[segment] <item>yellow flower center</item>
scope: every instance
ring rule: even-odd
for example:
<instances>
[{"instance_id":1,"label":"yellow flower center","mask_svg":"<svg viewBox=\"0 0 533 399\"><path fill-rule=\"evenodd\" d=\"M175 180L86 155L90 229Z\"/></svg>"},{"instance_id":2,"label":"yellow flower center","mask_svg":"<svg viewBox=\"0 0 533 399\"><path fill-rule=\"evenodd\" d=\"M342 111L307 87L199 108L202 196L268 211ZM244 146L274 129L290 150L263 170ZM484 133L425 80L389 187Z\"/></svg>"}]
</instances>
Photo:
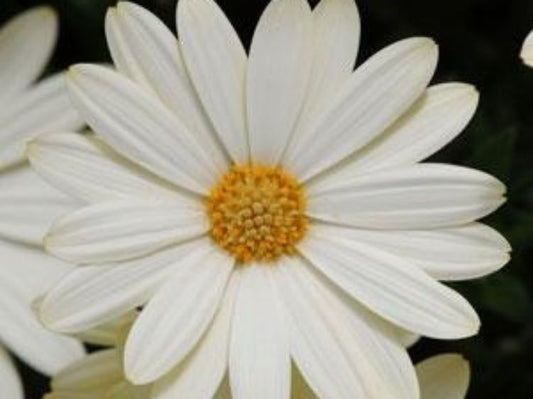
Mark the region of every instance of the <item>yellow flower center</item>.
<instances>
[{"instance_id":1,"label":"yellow flower center","mask_svg":"<svg viewBox=\"0 0 533 399\"><path fill-rule=\"evenodd\" d=\"M275 260L284 254L294 254L295 244L301 240L307 228L307 219L305 215L305 197L301 186L296 179L279 168L251 165L233 167L211 191L207 201L207 209L211 224L211 238L236 258L240 263L246 263L254 260L266 262Z\"/></svg>"}]
</instances>

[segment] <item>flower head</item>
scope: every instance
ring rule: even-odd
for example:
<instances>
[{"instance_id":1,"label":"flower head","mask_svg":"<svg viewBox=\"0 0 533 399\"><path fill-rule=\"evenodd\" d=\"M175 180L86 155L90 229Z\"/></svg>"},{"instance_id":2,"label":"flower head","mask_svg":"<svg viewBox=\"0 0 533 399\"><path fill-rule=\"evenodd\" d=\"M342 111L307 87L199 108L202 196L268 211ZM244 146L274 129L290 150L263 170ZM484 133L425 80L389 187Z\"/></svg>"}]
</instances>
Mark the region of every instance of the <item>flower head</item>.
<instances>
[{"instance_id":1,"label":"flower head","mask_svg":"<svg viewBox=\"0 0 533 399\"><path fill-rule=\"evenodd\" d=\"M45 239L48 250L62 258L85 265L58 284L44 300L41 315L46 325L64 332L82 331L138 307L143 308L125 343L124 364L126 377L135 384L152 383L156 398L212 398L227 371L234 398L289 398L293 362L318 398L418 398L419 392L415 371L400 338L399 327L427 336L448 339L472 336L479 329L479 318L464 298L436 280L472 279L495 271L507 263L510 247L498 233L477 221L504 203L505 186L494 178L476 170L448 165L419 163L449 142L466 126L477 106L478 94L471 86L457 82L428 87L437 62L437 45L428 38L405 39L384 49L353 71L359 38L359 18L353 0L324 0L312 11L305 0L273 0L260 18L248 56L231 24L213 0L180 0L177 11L178 39L153 15L139 6L124 2L109 11L106 23L107 38L117 71L94 65L76 65L69 72L68 85L72 101L96 134L92 137L61 133L35 139L27 149L33 165L49 182L89 204L57 221Z\"/></svg>"}]
</instances>

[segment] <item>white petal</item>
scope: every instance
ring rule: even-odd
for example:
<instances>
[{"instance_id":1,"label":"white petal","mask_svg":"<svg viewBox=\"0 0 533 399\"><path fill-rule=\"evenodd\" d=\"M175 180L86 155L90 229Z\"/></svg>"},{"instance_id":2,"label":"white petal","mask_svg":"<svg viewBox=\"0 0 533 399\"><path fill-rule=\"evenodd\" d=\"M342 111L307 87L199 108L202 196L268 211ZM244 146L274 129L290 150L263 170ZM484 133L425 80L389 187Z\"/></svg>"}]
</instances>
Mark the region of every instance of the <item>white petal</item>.
<instances>
[{"instance_id":1,"label":"white petal","mask_svg":"<svg viewBox=\"0 0 533 399\"><path fill-rule=\"evenodd\" d=\"M106 34L112 56L118 70L122 73L153 91L179 118L188 129L196 134L211 156L219 169L224 170L228 167L222 148L215 141L216 135L205 114L185 68L177 39L161 20L145 9L133 3L127 2L120 2L116 8L109 9L106 19Z\"/></svg>"},{"instance_id":2,"label":"white petal","mask_svg":"<svg viewBox=\"0 0 533 399\"><path fill-rule=\"evenodd\" d=\"M309 186L308 193L309 197L308 214L322 220L364 228L383 229L417 229L438 228L466 224L490 214L504 202L505 186L495 178L485 173L472 169L450 165L438 164L417 164L384 171L374 172L344 180L325 179Z\"/></svg>"},{"instance_id":3,"label":"white petal","mask_svg":"<svg viewBox=\"0 0 533 399\"><path fill-rule=\"evenodd\" d=\"M529 66L533 66L533 31L529 33L524 42L521 51L520 56L522 60L525 64Z\"/></svg>"},{"instance_id":4,"label":"white petal","mask_svg":"<svg viewBox=\"0 0 533 399\"><path fill-rule=\"evenodd\" d=\"M83 201L92 202L131 198L154 200L170 200L187 201L177 188L160 179L121 156L101 141L91 135L84 135L72 133L55 133L40 136L28 144L27 153L33 168L44 178L61 190Z\"/></svg>"},{"instance_id":5,"label":"white petal","mask_svg":"<svg viewBox=\"0 0 533 399\"><path fill-rule=\"evenodd\" d=\"M393 231L367 230L337 227L332 229L332 233L341 232L343 238L365 243L396 255L426 271L429 275L438 280L466 280L484 276L496 271L509 261L510 246L503 236L489 227L478 223L474 223L453 228L434 230L397 230ZM329 229L325 225L323 229Z\"/></svg>"},{"instance_id":6,"label":"white petal","mask_svg":"<svg viewBox=\"0 0 533 399\"><path fill-rule=\"evenodd\" d=\"M212 399L216 392L226 372L228 365L229 340L235 300L239 282L240 273L233 273L228 285L221 307L205 335L192 352L173 370L154 384L152 392L152 399L168 399L181 398Z\"/></svg>"},{"instance_id":7,"label":"white petal","mask_svg":"<svg viewBox=\"0 0 533 399\"><path fill-rule=\"evenodd\" d=\"M288 310L291 335L291 353L298 367L309 384L320 398L355 398L384 399L401 398L410 399L418 397L418 388L412 364L404 348L391 337L360 308L349 307L338 297L343 293L336 293L327 287L328 283L314 273L304 261L294 257L283 262L276 271L276 279Z\"/></svg>"},{"instance_id":8,"label":"white petal","mask_svg":"<svg viewBox=\"0 0 533 399\"><path fill-rule=\"evenodd\" d=\"M58 23L55 11L49 7L37 7L24 12L8 22L0 31L0 85L1 89L0 98L2 102L27 88L42 72L52 52L56 39L58 28Z\"/></svg>"},{"instance_id":9,"label":"white petal","mask_svg":"<svg viewBox=\"0 0 533 399\"><path fill-rule=\"evenodd\" d=\"M437 48L434 42L425 38L412 38L395 43L376 54L354 72L351 77L304 137L295 145L286 161L287 167L303 181L332 166L368 143L394 122L402 113L406 111L423 92L429 82L436 66L438 55Z\"/></svg>"},{"instance_id":10,"label":"white petal","mask_svg":"<svg viewBox=\"0 0 533 399\"><path fill-rule=\"evenodd\" d=\"M341 230L332 235L333 228L323 229L315 225L299 248L315 267L354 298L382 317L410 331L429 337L443 339L453 339L471 336L478 332L480 321L474 310L463 297L454 291L432 279L417 267L402 258L366 244L344 239Z\"/></svg>"},{"instance_id":11,"label":"white petal","mask_svg":"<svg viewBox=\"0 0 533 399\"><path fill-rule=\"evenodd\" d=\"M32 308L32 301L46 291L66 271L67 267L41 251L27 246L12 244L0 240L0 255L3 263L0 269L0 340L5 344L16 354L34 368L47 375L54 374L71 362L77 360L83 355L84 351L80 343L70 338L61 336L48 331L38 322Z\"/></svg>"},{"instance_id":12,"label":"white petal","mask_svg":"<svg viewBox=\"0 0 533 399\"><path fill-rule=\"evenodd\" d=\"M419 380L421 392L421 399L465 399L470 379L470 368L468 363L461 355L453 354L445 354L430 358L418 364L416 368Z\"/></svg>"},{"instance_id":13,"label":"white petal","mask_svg":"<svg viewBox=\"0 0 533 399\"><path fill-rule=\"evenodd\" d=\"M74 270L54 287L44 299L41 309L41 320L48 327L54 330L71 333L87 330L114 319L147 302L175 269L179 267L180 261L190 253L201 251L207 244L203 239L161 251L149 257L138 259L133 261L110 265L90 266Z\"/></svg>"},{"instance_id":14,"label":"white petal","mask_svg":"<svg viewBox=\"0 0 533 399\"><path fill-rule=\"evenodd\" d=\"M307 0L277 0L270 3L264 12L255 31L250 51L247 81L247 109L251 155L252 160L261 164L273 165L279 161L292 133L304 101L313 62L313 22L311 10Z\"/></svg>"},{"instance_id":15,"label":"white petal","mask_svg":"<svg viewBox=\"0 0 533 399\"><path fill-rule=\"evenodd\" d=\"M333 170L336 179L345 179L358 174L417 163L431 156L455 138L465 127L471 119L477 107L479 99L479 94L472 85L460 83L447 83L430 87L425 93L401 118L382 134L369 144L346 160L344 165Z\"/></svg>"},{"instance_id":16,"label":"white petal","mask_svg":"<svg viewBox=\"0 0 533 399\"><path fill-rule=\"evenodd\" d=\"M348 80L353 71L359 45L360 33L360 25L359 14L354 0L322 0L313 11L313 64L304 105L295 130L293 140L296 141L306 133L320 115L325 107L332 101L339 90ZM286 150L285 157L289 157L295 146L289 144Z\"/></svg>"},{"instance_id":17,"label":"white petal","mask_svg":"<svg viewBox=\"0 0 533 399\"><path fill-rule=\"evenodd\" d=\"M118 152L151 171L183 187L199 193L205 193L217 178L219 173L210 156L197 137L188 130L167 107L163 105L155 95L116 72L101 66L85 64L72 67L67 75L67 84L73 103L98 136Z\"/></svg>"},{"instance_id":18,"label":"white petal","mask_svg":"<svg viewBox=\"0 0 533 399\"><path fill-rule=\"evenodd\" d=\"M207 113L216 129L219 136L233 160L238 163L244 163L248 161L248 150L246 124L245 91L247 60L246 54L239 37L222 11L213 0L179 0L177 11L177 19L178 31L184 58L190 76Z\"/></svg>"},{"instance_id":19,"label":"white petal","mask_svg":"<svg viewBox=\"0 0 533 399\"><path fill-rule=\"evenodd\" d=\"M79 391L96 391L108 388L114 384L120 382L123 378L120 354L118 350L114 349L106 349L92 354L80 360L63 370L53 377L51 385L53 391L70 391L74 392Z\"/></svg>"},{"instance_id":20,"label":"white petal","mask_svg":"<svg viewBox=\"0 0 533 399\"><path fill-rule=\"evenodd\" d=\"M231 389L234 399L286 399L290 399L291 371L287 331L281 308L280 298L273 281L271 266L254 264L243 267L239 291L235 307L235 312L231 335L229 365L229 370Z\"/></svg>"},{"instance_id":21,"label":"white petal","mask_svg":"<svg viewBox=\"0 0 533 399\"><path fill-rule=\"evenodd\" d=\"M34 245L41 246L43 238L53 221L74 209L79 204L45 183L38 175L25 165L18 168L7 171L0 174L0 236L13 240Z\"/></svg>"},{"instance_id":22,"label":"white petal","mask_svg":"<svg viewBox=\"0 0 533 399\"><path fill-rule=\"evenodd\" d=\"M234 264L234 259L221 252L211 244L201 251L180 261L179 268L164 286L160 289L143 310L132 328L126 344L125 353L125 372L128 379L135 384L142 384L154 381L168 372L188 355L198 342L209 326L221 304L224 292Z\"/></svg>"},{"instance_id":23,"label":"white petal","mask_svg":"<svg viewBox=\"0 0 533 399\"><path fill-rule=\"evenodd\" d=\"M209 224L203 209L188 204L156 202L142 202L133 200L113 201L94 204L71 213L54 223L44 242L46 249L60 258L77 263L98 263L125 260L149 254L164 247L182 242L202 235L208 231Z\"/></svg>"},{"instance_id":24,"label":"white petal","mask_svg":"<svg viewBox=\"0 0 533 399\"><path fill-rule=\"evenodd\" d=\"M23 160L26 141L39 134L46 132L58 130L70 130L74 131L82 127L83 123L80 117L70 103L63 74L51 77L36 85L8 104L4 104L0 113L0 169L14 164Z\"/></svg>"},{"instance_id":25,"label":"white petal","mask_svg":"<svg viewBox=\"0 0 533 399\"><path fill-rule=\"evenodd\" d=\"M22 383L18 375L14 365L11 359L0 345L0 396L7 399L23 399L24 397L22 386Z\"/></svg>"}]
</instances>

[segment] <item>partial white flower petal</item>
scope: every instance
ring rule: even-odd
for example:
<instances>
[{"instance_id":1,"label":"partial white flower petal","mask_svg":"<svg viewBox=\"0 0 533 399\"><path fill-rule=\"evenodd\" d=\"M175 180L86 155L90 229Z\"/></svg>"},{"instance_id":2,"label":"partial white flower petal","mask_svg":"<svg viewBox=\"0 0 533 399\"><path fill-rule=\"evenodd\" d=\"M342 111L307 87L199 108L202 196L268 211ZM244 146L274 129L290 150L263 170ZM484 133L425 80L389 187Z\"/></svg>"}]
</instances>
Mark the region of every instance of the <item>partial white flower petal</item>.
<instances>
[{"instance_id":1,"label":"partial white flower petal","mask_svg":"<svg viewBox=\"0 0 533 399\"><path fill-rule=\"evenodd\" d=\"M96 391L110 386L121 381L123 377L120 352L115 349L109 349L94 353L70 365L52 378L51 386L53 391Z\"/></svg>"},{"instance_id":2,"label":"partial white flower petal","mask_svg":"<svg viewBox=\"0 0 533 399\"><path fill-rule=\"evenodd\" d=\"M479 99L479 94L472 85L460 83L447 83L430 87L425 93L401 118L382 134L369 144L346 160L344 165L334 169L332 175L323 178L346 179L358 174L417 163L431 156L455 138L465 127L471 119L477 107Z\"/></svg>"},{"instance_id":3,"label":"partial white flower petal","mask_svg":"<svg viewBox=\"0 0 533 399\"><path fill-rule=\"evenodd\" d=\"M21 381L18 375L14 365L12 361L7 352L0 346L0 397L8 399L23 399L24 397L22 385Z\"/></svg>"},{"instance_id":4,"label":"partial white flower petal","mask_svg":"<svg viewBox=\"0 0 533 399\"><path fill-rule=\"evenodd\" d=\"M140 386L134 385L126 381L122 381L115 385L111 390L107 391L104 399L151 399L151 385Z\"/></svg>"},{"instance_id":5,"label":"partial white flower petal","mask_svg":"<svg viewBox=\"0 0 533 399\"><path fill-rule=\"evenodd\" d=\"M229 370L231 389L234 399L247 399L251 398L262 399L290 399L291 369L288 341L288 333L283 315L279 298L279 293L274 284L271 267L259 264L246 265L241 271L241 277L240 286L235 306L235 314L232 328L230 346Z\"/></svg>"},{"instance_id":6,"label":"partial white flower petal","mask_svg":"<svg viewBox=\"0 0 533 399\"><path fill-rule=\"evenodd\" d=\"M85 64L72 67L67 75L67 84L73 103L98 136L118 152L162 177L182 187L200 193L205 194L221 172L216 167L208 152L199 139L183 125L171 111L161 103L157 97L144 88L114 71L102 66Z\"/></svg>"},{"instance_id":7,"label":"partial white flower petal","mask_svg":"<svg viewBox=\"0 0 533 399\"><path fill-rule=\"evenodd\" d=\"M524 42L521 51L520 56L523 62L527 65L533 67L533 31L529 33Z\"/></svg>"},{"instance_id":8,"label":"partial white flower petal","mask_svg":"<svg viewBox=\"0 0 533 399\"><path fill-rule=\"evenodd\" d=\"M253 161L261 164L274 165L279 161L293 131L307 92L308 83L313 62L313 22L311 10L307 0L279 0L270 2L265 10L255 31L250 51L247 81L247 109L251 155Z\"/></svg>"},{"instance_id":9,"label":"partial white flower petal","mask_svg":"<svg viewBox=\"0 0 533 399\"><path fill-rule=\"evenodd\" d=\"M122 73L153 91L179 118L190 131L197 135L219 169L224 170L229 166L222 149L215 140L216 134L204 112L184 65L177 39L159 18L144 8L129 2L119 2L116 9L109 9L106 19L106 34L112 56L118 70Z\"/></svg>"},{"instance_id":10,"label":"partial white flower petal","mask_svg":"<svg viewBox=\"0 0 533 399\"><path fill-rule=\"evenodd\" d=\"M62 73L49 78L38 84L8 104L3 104L0 114L0 169L22 161L25 157L24 151L26 141L39 134L51 131L62 130L69 130L74 131L82 127L83 123L80 117L70 103Z\"/></svg>"},{"instance_id":11,"label":"partial white flower petal","mask_svg":"<svg viewBox=\"0 0 533 399\"><path fill-rule=\"evenodd\" d=\"M248 161L248 146L247 139L245 93L247 59L245 51L239 38L233 27L217 4L212 0L179 0L177 11L178 32L187 69L205 109L232 159L238 163L244 163Z\"/></svg>"},{"instance_id":12,"label":"partial white flower petal","mask_svg":"<svg viewBox=\"0 0 533 399\"><path fill-rule=\"evenodd\" d=\"M91 266L76 269L58 283L48 294L42 303L40 315L42 322L48 327L54 330L68 333L85 331L121 316L138 306L145 304L153 295L173 270L180 267L180 262L190 254L203 250L209 244L203 239L180 245L163 251L159 251L151 256L123 263L107 265Z\"/></svg>"},{"instance_id":13,"label":"partial white flower petal","mask_svg":"<svg viewBox=\"0 0 533 399\"><path fill-rule=\"evenodd\" d=\"M234 272L229 282L221 307L205 335L190 354L173 370L154 384L152 391L152 399L169 399L180 398L213 399L228 367L228 360L229 342L235 299L239 284L240 273Z\"/></svg>"},{"instance_id":14,"label":"partial white flower petal","mask_svg":"<svg viewBox=\"0 0 533 399\"><path fill-rule=\"evenodd\" d=\"M328 283L314 273L304 261L295 257L284 261L276 270L276 279L289 315L289 323L291 334L291 353L298 367L319 398L355 398L384 399L401 398L410 399L418 397L418 388L412 364L404 348L390 336L361 309L348 306L339 299L340 295L328 288Z\"/></svg>"},{"instance_id":15,"label":"partial white flower petal","mask_svg":"<svg viewBox=\"0 0 533 399\"><path fill-rule=\"evenodd\" d=\"M117 317L110 321L90 329L81 331L70 335L75 337L86 343L101 346L105 346L109 347L117 345L117 341L122 336L126 326L131 326L138 315L137 310L131 310L125 314ZM100 268L99 270L99 274L104 274L104 269Z\"/></svg>"},{"instance_id":16,"label":"partial white flower petal","mask_svg":"<svg viewBox=\"0 0 533 399\"><path fill-rule=\"evenodd\" d=\"M63 392L52 392L54 393L49 393L44 396L43 399L100 399L102 398L98 395L100 394L90 393L83 393Z\"/></svg>"},{"instance_id":17,"label":"partial white flower petal","mask_svg":"<svg viewBox=\"0 0 533 399\"><path fill-rule=\"evenodd\" d=\"M469 364L461 355L455 354L445 354L430 358L418 364L416 368L418 376L421 392L421 399L464 399L466 396L470 379L470 369Z\"/></svg>"},{"instance_id":18,"label":"partial white flower petal","mask_svg":"<svg viewBox=\"0 0 533 399\"><path fill-rule=\"evenodd\" d=\"M121 156L101 141L91 135L84 135L72 133L56 133L39 136L27 145L27 153L33 168L46 180L63 191L83 201L92 202L132 198L141 198L152 200L190 201L180 194L179 189L160 179Z\"/></svg>"},{"instance_id":19,"label":"partial white flower petal","mask_svg":"<svg viewBox=\"0 0 533 399\"><path fill-rule=\"evenodd\" d=\"M293 366L292 369L291 392L291 399L318 399L318 398L311 389L300 372L297 367Z\"/></svg>"},{"instance_id":20,"label":"partial white flower petal","mask_svg":"<svg viewBox=\"0 0 533 399\"><path fill-rule=\"evenodd\" d=\"M432 77L437 62L438 54L437 47L434 42L426 38L413 38L398 42L382 50L357 69L317 121L295 145L291 152L291 156L286 158L286 166L303 181L307 180L324 170L334 165L369 142L380 134L408 109L423 92Z\"/></svg>"},{"instance_id":21,"label":"partial white flower petal","mask_svg":"<svg viewBox=\"0 0 533 399\"><path fill-rule=\"evenodd\" d=\"M201 250L184 259L179 260L179 268L169 280L155 295L144 309L133 326L127 341L125 351L125 372L128 379L135 384L142 384L152 382L163 376L186 357L199 341L209 326L220 306L235 261L210 243Z\"/></svg>"},{"instance_id":22,"label":"partial white flower petal","mask_svg":"<svg viewBox=\"0 0 533 399\"><path fill-rule=\"evenodd\" d=\"M360 33L360 25L359 14L354 0L322 0L313 11L313 64L304 105L301 112L294 134L293 141L297 141L313 124L326 106L332 101L342 85L346 83L353 71L359 45ZM285 157L289 157L296 145L288 144Z\"/></svg>"},{"instance_id":23,"label":"partial white flower petal","mask_svg":"<svg viewBox=\"0 0 533 399\"><path fill-rule=\"evenodd\" d=\"M45 183L39 176L26 165L22 165L18 168L1 173L0 178L0 237L41 247L43 238L53 221L57 218L71 211L78 203Z\"/></svg>"},{"instance_id":24,"label":"partial white flower petal","mask_svg":"<svg viewBox=\"0 0 533 399\"><path fill-rule=\"evenodd\" d=\"M335 227L331 228L332 235L340 232L343 238L365 243L399 256L426 271L429 275L438 280L465 280L481 277L494 272L506 264L510 259L509 253L511 249L504 237L490 227L477 223L452 228L433 230L376 230ZM328 226L322 226L323 231L330 230Z\"/></svg>"},{"instance_id":25,"label":"partial white flower petal","mask_svg":"<svg viewBox=\"0 0 533 399\"><path fill-rule=\"evenodd\" d=\"M475 311L465 299L453 290L435 281L417 267L400 257L366 244L344 239L340 230L332 236L333 228L323 229L315 225L304 241L299 245L299 249L312 264L331 280L354 298L382 317L410 331L429 337L441 339L452 339L468 337L477 333L480 323L479 319Z\"/></svg>"},{"instance_id":26,"label":"partial white flower petal","mask_svg":"<svg viewBox=\"0 0 533 399\"><path fill-rule=\"evenodd\" d=\"M230 387L228 375L226 374L219 388L214 397L214 399L232 399L231 389Z\"/></svg>"},{"instance_id":27,"label":"partial white flower petal","mask_svg":"<svg viewBox=\"0 0 533 399\"><path fill-rule=\"evenodd\" d=\"M26 246L0 241L0 252L2 259L2 266L0 270L0 341L6 345L18 356L34 368L47 375L52 375L70 363L82 357L84 352L81 344L74 339L55 334L45 329L38 321L32 309L32 301L37 297L43 294L67 270L66 266L42 251Z\"/></svg>"},{"instance_id":28,"label":"partial white flower petal","mask_svg":"<svg viewBox=\"0 0 533 399\"><path fill-rule=\"evenodd\" d=\"M409 348L410 348L416 344L421 338L422 337L418 334L412 333L408 331L402 329L398 329L404 334L399 334L398 337L399 337L399 341L404 347Z\"/></svg>"},{"instance_id":29,"label":"partial white flower petal","mask_svg":"<svg viewBox=\"0 0 533 399\"><path fill-rule=\"evenodd\" d=\"M58 23L55 11L49 7L38 7L29 10L17 16L8 22L0 31L0 85L2 89L0 93L0 101L11 98L25 89L41 74L53 50L58 30Z\"/></svg>"},{"instance_id":30,"label":"partial white flower petal","mask_svg":"<svg viewBox=\"0 0 533 399\"><path fill-rule=\"evenodd\" d=\"M210 227L204 211L200 206L195 207L177 202L172 203L135 201L131 200L103 202L91 205L71 213L55 222L44 242L46 249L60 258L77 263L98 263L125 260L149 254L161 248L203 235Z\"/></svg>"},{"instance_id":31,"label":"partial white flower petal","mask_svg":"<svg viewBox=\"0 0 533 399\"><path fill-rule=\"evenodd\" d=\"M466 224L490 214L505 202L505 186L495 178L485 173L472 169L450 165L438 164L417 164L384 171L370 173L345 180L325 179L310 185L308 192L309 198L308 215L326 221L358 227L376 229L417 229L438 228Z\"/></svg>"}]
</instances>

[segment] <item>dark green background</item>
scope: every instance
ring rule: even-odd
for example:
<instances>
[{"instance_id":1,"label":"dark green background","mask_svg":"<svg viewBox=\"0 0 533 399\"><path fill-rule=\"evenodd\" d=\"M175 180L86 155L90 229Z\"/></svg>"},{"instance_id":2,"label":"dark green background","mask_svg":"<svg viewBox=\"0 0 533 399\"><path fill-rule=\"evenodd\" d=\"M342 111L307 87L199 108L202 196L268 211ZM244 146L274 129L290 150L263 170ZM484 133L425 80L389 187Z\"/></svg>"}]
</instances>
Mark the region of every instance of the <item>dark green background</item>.
<instances>
[{"instance_id":1,"label":"dark green background","mask_svg":"<svg viewBox=\"0 0 533 399\"><path fill-rule=\"evenodd\" d=\"M528 399L533 397L533 206L533 70L522 65L518 56L523 39L533 26L533 1L527 0L360 0L358 4L362 18L362 40L360 61L392 41L415 35L431 36L440 44L441 60L434 82L463 81L475 84L481 92L481 102L476 116L463 135L438 154L434 159L478 168L494 174L509 186L509 201L498 213L488 219L488 223L497 228L511 241L514 249L512 262L500 273L478 281L454 284L455 288L465 295L479 311L483 324L480 336L463 341L449 342L423 340L412 349L414 360L445 351L459 351L471 360L474 372L469 398ZM59 70L76 61L109 61L103 34L103 20L106 8L116 2L108 0L48 0L60 12L62 36L49 71ZM268 0L218 0L234 23L244 42L248 45L256 22ZM174 29L175 0L146 0L137 2L152 10ZM46 388L47 380L21 365L29 398L39 398ZM30 0L0 0L0 21L5 20L18 12L41 2Z\"/></svg>"}]
</instances>

